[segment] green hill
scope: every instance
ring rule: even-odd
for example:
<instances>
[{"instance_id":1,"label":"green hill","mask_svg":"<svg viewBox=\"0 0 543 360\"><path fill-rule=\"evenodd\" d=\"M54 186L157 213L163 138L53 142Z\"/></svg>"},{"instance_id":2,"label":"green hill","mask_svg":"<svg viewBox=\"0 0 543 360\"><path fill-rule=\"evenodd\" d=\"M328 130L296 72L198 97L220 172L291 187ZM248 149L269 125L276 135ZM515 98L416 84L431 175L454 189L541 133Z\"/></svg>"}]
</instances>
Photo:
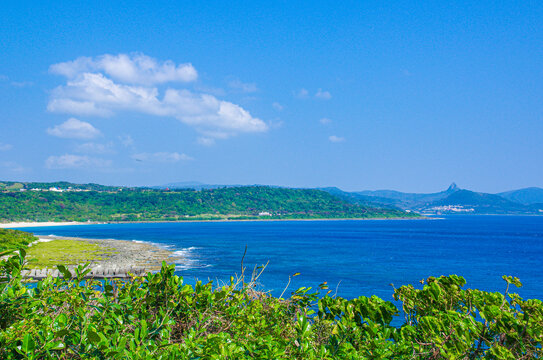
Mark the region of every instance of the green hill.
<instances>
[{"instance_id":1,"label":"green hill","mask_svg":"<svg viewBox=\"0 0 543 360\"><path fill-rule=\"evenodd\" d=\"M139 188L131 189L124 188L113 191L66 191L62 192L52 191L8 191L0 192L0 222L21 221L164 221L230 219L290 219L408 217L416 216L399 210L380 208L350 203L323 191L311 189L297 189L275 188L262 186L234 187L215 189L166 191Z\"/></svg>"}]
</instances>

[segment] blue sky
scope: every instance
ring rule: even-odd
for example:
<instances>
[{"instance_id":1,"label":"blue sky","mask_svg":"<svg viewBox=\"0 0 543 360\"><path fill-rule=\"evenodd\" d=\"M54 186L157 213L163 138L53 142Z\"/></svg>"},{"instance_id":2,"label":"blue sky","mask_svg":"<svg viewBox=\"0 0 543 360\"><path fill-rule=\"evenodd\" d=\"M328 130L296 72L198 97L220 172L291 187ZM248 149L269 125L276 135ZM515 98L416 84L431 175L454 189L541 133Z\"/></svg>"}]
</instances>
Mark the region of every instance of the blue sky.
<instances>
[{"instance_id":1,"label":"blue sky","mask_svg":"<svg viewBox=\"0 0 543 360\"><path fill-rule=\"evenodd\" d=\"M74 2L20 2L4 5L0 17L0 109L0 180L95 182L120 185L152 185L183 181L196 181L219 184L264 184L300 187L335 186L348 190L391 188L404 191L425 192L442 190L454 180L461 187L493 193L528 186L543 186L543 7L540 2L323 2Z\"/></svg>"}]
</instances>

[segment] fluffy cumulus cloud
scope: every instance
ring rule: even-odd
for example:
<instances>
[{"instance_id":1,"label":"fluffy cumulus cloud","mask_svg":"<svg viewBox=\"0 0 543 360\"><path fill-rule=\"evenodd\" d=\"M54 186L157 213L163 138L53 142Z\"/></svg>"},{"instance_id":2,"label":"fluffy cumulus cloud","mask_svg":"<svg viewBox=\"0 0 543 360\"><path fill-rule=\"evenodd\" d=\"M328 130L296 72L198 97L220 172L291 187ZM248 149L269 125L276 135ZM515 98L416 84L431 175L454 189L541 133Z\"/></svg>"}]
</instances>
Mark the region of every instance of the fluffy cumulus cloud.
<instances>
[{"instance_id":1,"label":"fluffy cumulus cloud","mask_svg":"<svg viewBox=\"0 0 543 360\"><path fill-rule=\"evenodd\" d=\"M81 121L75 118L71 118L61 124L47 129L47 133L50 135L63 138L82 139L92 139L97 137L101 135L100 131L88 122Z\"/></svg>"},{"instance_id":2,"label":"fluffy cumulus cloud","mask_svg":"<svg viewBox=\"0 0 543 360\"><path fill-rule=\"evenodd\" d=\"M334 135L330 135L332 136L329 136L329 141L335 143L340 143L345 141L345 138Z\"/></svg>"},{"instance_id":3,"label":"fluffy cumulus cloud","mask_svg":"<svg viewBox=\"0 0 543 360\"><path fill-rule=\"evenodd\" d=\"M146 161L153 162L169 162L171 163L175 162L193 160L193 158L183 153L173 152L156 152L154 153L143 153L135 154L131 157L136 160L144 162Z\"/></svg>"},{"instance_id":4,"label":"fluffy cumulus cloud","mask_svg":"<svg viewBox=\"0 0 543 360\"><path fill-rule=\"evenodd\" d=\"M51 72L71 78L75 78L84 73L94 73L101 72L114 79L125 83L150 85L171 82L188 82L196 80L198 75L196 69L189 63L176 65L173 61L166 61L160 62L150 57L143 54L135 53L136 54L103 55L95 58L87 57L80 57L72 61L55 64L50 67Z\"/></svg>"},{"instance_id":5,"label":"fluffy cumulus cloud","mask_svg":"<svg viewBox=\"0 0 543 360\"><path fill-rule=\"evenodd\" d=\"M263 132L268 130L268 125L261 120L252 116L248 111L233 103L221 100L210 94L194 92L188 89L169 86L165 89L159 89L156 84L188 82L197 79L197 71L189 64L177 65L170 61L161 62L141 54L104 55L96 58L79 58L73 61L51 65L51 72L65 76L67 80L65 85L60 86L53 90L48 106L48 111L86 116L112 116L120 112L136 112L155 116L175 118L209 137L209 134L217 134L216 138L227 137L240 133Z\"/></svg>"},{"instance_id":6,"label":"fluffy cumulus cloud","mask_svg":"<svg viewBox=\"0 0 543 360\"><path fill-rule=\"evenodd\" d=\"M50 169L74 169L83 168L88 169L103 168L110 167L112 163L111 160L104 159L70 154L66 154L58 156L51 156L46 159L45 166Z\"/></svg>"}]
</instances>

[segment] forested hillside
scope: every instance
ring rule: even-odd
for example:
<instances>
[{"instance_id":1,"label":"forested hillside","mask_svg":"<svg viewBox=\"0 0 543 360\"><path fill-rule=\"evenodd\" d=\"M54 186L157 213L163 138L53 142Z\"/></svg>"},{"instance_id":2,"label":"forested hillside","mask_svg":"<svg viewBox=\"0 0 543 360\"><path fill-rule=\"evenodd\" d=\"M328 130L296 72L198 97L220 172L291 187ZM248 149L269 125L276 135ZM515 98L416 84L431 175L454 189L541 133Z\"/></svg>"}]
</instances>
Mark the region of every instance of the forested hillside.
<instances>
[{"instance_id":1,"label":"forested hillside","mask_svg":"<svg viewBox=\"0 0 543 360\"><path fill-rule=\"evenodd\" d=\"M311 218L361 218L384 217L409 217L418 216L398 210L378 208L349 203L321 190L273 188L262 186L255 186L200 190L202 191L188 190L170 191L143 189L120 189L116 191L5 191L0 193L0 222L19 221L167 221L204 219L243 219L266 218L280 219Z\"/></svg>"}]
</instances>

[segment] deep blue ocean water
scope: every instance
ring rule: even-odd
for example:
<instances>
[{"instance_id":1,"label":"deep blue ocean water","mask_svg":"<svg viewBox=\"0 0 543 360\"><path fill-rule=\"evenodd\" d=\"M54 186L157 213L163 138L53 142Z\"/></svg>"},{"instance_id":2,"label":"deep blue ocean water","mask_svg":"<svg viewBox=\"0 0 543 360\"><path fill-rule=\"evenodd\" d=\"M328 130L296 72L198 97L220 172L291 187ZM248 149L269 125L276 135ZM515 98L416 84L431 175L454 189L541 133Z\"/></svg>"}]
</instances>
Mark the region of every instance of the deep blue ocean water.
<instances>
[{"instance_id":1,"label":"deep blue ocean water","mask_svg":"<svg viewBox=\"0 0 543 360\"><path fill-rule=\"evenodd\" d=\"M34 228L21 229L41 235L73 236L91 238L108 238L152 242L183 255L186 260L177 265L177 271L189 284L198 280L228 281L230 276L240 272L240 263L246 244L248 250L244 261L249 273L253 266L270 263L260 279L262 289L271 291L275 295L280 295L288 281L289 275L300 272L300 276L294 277L286 294L302 286L316 286L326 281L335 294L347 298L375 295L392 301L392 283L397 287L407 284L418 284L419 280L432 276L458 274L468 279L467 287L478 288L490 291L504 291L505 283L500 277L505 274L519 277L525 286L516 291L525 298L543 298L543 216L451 216L434 220L322 221L284 221L115 224Z\"/></svg>"}]
</instances>

